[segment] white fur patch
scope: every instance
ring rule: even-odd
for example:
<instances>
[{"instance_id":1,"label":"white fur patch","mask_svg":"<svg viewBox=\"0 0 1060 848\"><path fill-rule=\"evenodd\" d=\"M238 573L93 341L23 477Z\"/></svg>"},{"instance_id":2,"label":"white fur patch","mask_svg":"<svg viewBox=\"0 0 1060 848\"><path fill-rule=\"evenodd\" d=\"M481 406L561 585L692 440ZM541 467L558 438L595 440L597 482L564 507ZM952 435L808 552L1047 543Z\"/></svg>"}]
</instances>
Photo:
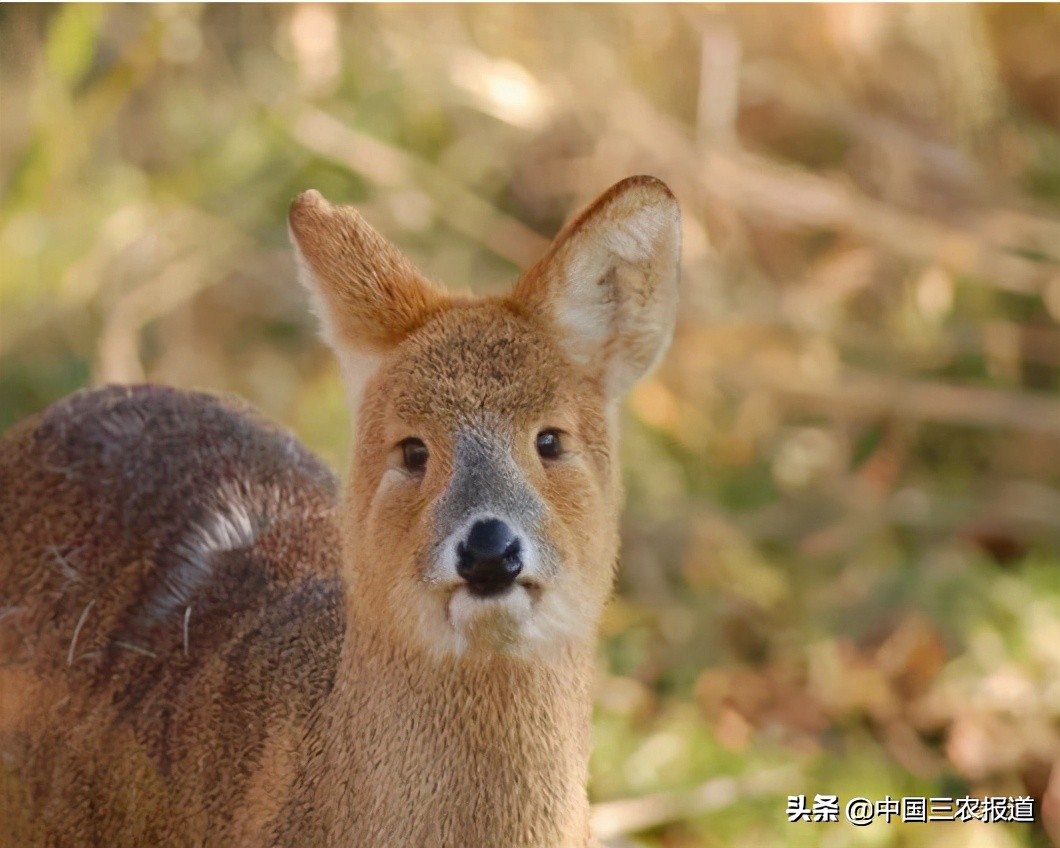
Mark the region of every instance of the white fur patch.
<instances>
[{"instance_id":1,"label":"white fur patch","mask_svg":"<svg viewBox=\"0 0 1060 848\"><path fill-rule=\"evenodd\" d=\"M311 310L320 322L322 336L329 345L335 349L337 339L335 328L323 299L321 283L302 252L297 239L289 223L288 234L293 250L299 281L310 295Z\"/></svg>"},{"instance_id":2,"label":"white fur patch","mask_svg":"<svg viewBox=\"0 0 1060 848\"><path fill-rule=\"evenodd\" d=\"M522 631L533 613L533 604L529 591L516 584L501 596L482 598L472 595L468 589L462 587L456 590L448 601L448 613L450 622L460 641L467 647L480 643L486 648L507 653L521 653L525 648Z\"/></svg>"},{"instance_id":3,"label":"white fur patch","mask_svg":"<svg viewBox=\"0 0 1060 848\"><path fill-rule=\"evenodd\" d=\"M561 585L552 584L532 590L518 584L498 597L480 598L473 595L465 588L456 589L448 600L447 611L451 635L434 646L435 651L442 649L459 656L474 650L492 651L524 659L543 658L555 655L573 643L586 641L591 638L594 622L588 621L584 610Z\"/></svg>"},{"instance_id":4,"label":"white fur patch","mask_svg":"<svg viewBox=\"0 0 1060 848\"><path fill-rule=\"evenodd\" d=\"M572 593L557 585L544 590L523 630L527 653L531 655L548 653L565 645L590 640L595 630L595 622L589 620L584 605L578 603Z\"/></svg>"},{"instance_id":5,"label":"white fur patch","mask_svg":"<svg viewBox=\"0 0 1060 848\"><path fill-rule=\"evenodd\" d=\"M364 394L368 383L378 371L382 361L382 357L371 353L355 351L351 349L336 348L336 354L339 364L347 400L351 414L355 418L364 399Z\"/></svg>"},{"instance_id":6,"label":"white fur patch","mask_svg":"<svg viewBox=\"0 0 1060 848\"><path fill-rule=\"evenodd\" d=\"M356 417L362 402L367 384L378 370L382 360L380 356L366 351L359 351L340 341L338 332L323 296L321 283L302 253L292 230L288 224L289 235L295 258L299 280L310 295L311 310L319 321L322 338L334 351L338 360L349 408L352 416Z\"/></svg>"},{"instance_id":7,"label":"white fur patch","mask_svg":"<svg viewBox=\"0 0 1060 848\"><path fill-rule=\"evenodd\" d=\"M571 645L591 640L596 622L589 620L574 588L563 585L563 581L550 581L531 588L518 583L502 595L484 598L476 597L463 585L452 585L444 588L432 587L415 595L416 630L424 647L439 660L481 650L527 659L553 657Z\"/></svg>"},{"instance_id":8,"label":"white fur patch","mask_svg":"<svg viewBox=\"0 0 1060 848\"><path fill-rule=\"evenodd\" d=\"M210 553L231 551L250 547L255 541L257 534L247 504L241 499L226 492L222 508L214 512L198 525L194 525L186 543L203 555Z\"/></svg>"},{"instance_id":9,"label":"white fur patch","mask_svg":"<svg viewBox=\"0 0 1060 848\"><path fill-rule=\"evenodd\" d=\"M242 493L222 488L217 508L195 523L189 524L176 543L158 556L165 564L160 585L144 602L143 609L148 617L159 620L166 618L174 610L187 604L201 586L213 577L215 555L252 547L261 531L260 523L252 517L250 506Z\"/></svg>"},{"instance_id":10,"label":"white fur patch","mask_svg":"<svg viewBox=\"0 0 1060 848\"><path fill-rule=\"evenodd\" d=\"M521 541L523 566L516 584L500 596L482 598L473 595L457 572L458 546L475 522L500 517L492 513L476 513L464 520L434 552L433 566L426 571L427 591L419 593L419 631L426 645L436 657L461 656L473 650L487 650L523 658L546 655L559 650L572 639L588 634L576 605L563 600L542 560L532 536L509 518L500 518L512 526Z\"/></svg>"}]
</instances>

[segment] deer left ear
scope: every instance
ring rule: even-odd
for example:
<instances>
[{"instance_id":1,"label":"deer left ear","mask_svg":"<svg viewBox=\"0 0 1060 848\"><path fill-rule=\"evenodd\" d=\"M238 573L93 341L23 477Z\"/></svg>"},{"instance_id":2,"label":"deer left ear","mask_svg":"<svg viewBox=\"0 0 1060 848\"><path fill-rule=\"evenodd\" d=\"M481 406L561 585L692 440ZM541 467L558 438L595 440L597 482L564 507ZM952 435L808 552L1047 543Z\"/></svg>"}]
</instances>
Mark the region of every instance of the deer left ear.
<instances>
[{"instance_id":1,"label":"deer left ear","mask_svg":"<svg viewBox=\"0 0 1060 848\"><path fill-rule=\"evenodd\" d=\"M676 314L681 235L679 206L668 186L651 176L630 177L612 187L558 235L546 256L521 278L512 296L521 306L546 315L569 359L585 367L602 369L608 397L619 398L662 357L671 340Z\"/></svg>"},{"instance_id":2,"label":"deer left ear","mask_svg":"<svg viewBox=\"0 0 1060 848\"><path fill-rule=\"evenodd\" d=\"M365 222L353 208L332 204L312 189L296 197L289 212L289 228L301 281L308 289L323 326L325 338L333 348L340 363L351 408L358 409L365 387L379 365L381 358L450 303L447 294L421 276L410 261Z\"/></svg>"},{"instance_id":3,"label":"deer left ear","mask_svg":"<svg viewBox=\"0 0 1060 848\"><path fill-rule=\"evenodd\" d=\"M406 257L378 233L351 207L331 204L316 191L310 189L298 196L292 204L289 215L289 227L301 281L311 293L328 341L339 353L349 349L379 353L390 349L421 326L448 301L445 293L427 281Z\"/></svg>"}]
</instances>

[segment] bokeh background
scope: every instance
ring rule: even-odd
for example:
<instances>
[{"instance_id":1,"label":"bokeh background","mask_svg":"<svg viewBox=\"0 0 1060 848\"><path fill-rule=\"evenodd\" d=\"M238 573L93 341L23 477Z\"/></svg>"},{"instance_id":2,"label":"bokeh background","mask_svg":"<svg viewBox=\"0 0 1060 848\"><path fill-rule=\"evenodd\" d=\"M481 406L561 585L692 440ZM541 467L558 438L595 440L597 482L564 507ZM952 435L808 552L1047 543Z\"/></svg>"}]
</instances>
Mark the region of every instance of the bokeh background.
<instances>
[{"instance_id":1,"label":"bokeh background","mask_svg":"<svg viewBox=\"0 0 1060 848\"><path fill-rule=\"evenodd\" d=\"M345 466L349 428L336 367L317 337L286 248L285 208L297 191L314 186L334 201L353 203L435 279L484 292L509 284L573 210L625 175L650 172L668 181L683 205L685 251L680 323L671 356L629 399L624 450L628 497L619 595L607 617L600 666L591 787L597 830L615 846L1045 846L1060 836L1060 6L90 6L2 6L0 20L0 429L82 385L146 380L239 393L290 426L339 471ZM787 824L788 794L854 797L1029 795L1053 817L1032 825Z\"/></svg>"}]
</instances>

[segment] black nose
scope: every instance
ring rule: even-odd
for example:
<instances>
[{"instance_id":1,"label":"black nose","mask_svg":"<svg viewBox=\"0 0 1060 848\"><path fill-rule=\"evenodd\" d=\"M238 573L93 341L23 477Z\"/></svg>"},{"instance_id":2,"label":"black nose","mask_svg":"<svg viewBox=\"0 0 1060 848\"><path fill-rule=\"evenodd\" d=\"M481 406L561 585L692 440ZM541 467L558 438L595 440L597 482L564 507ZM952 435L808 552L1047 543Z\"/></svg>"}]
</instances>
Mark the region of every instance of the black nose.
<instances>
[{"instance_id":1,"label":"black nose","mask_svg":"<svg viewBox=\"0 0 1060 848\"><path fill-rule=\"evenodd\" d=\"M520 540L511 527L498 519L487 519L475 523L471 528L465 541L459 544L457 549L458 557L457 572L466 581L471 592L481 597L499 594L511 586L522 569Z\"/></svg>"}]
</instances>

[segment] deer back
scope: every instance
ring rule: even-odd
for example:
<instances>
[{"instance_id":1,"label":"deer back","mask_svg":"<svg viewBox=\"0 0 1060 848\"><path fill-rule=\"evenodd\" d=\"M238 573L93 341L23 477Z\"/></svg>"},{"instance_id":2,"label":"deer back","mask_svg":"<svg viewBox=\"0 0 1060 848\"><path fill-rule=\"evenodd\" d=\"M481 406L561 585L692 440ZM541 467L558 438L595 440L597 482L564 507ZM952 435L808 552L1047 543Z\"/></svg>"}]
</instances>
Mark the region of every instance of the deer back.
<instances>
[{"instance_id":1,"label":"deer back","mask_svg":"<svg viewBox=\"0 0 1060 848\"><path fill-rule=\"evenodd\" d=\"M344 625L334 512L336 484L330 473L292 437L262 420L241 403L156 387L110 388L74 394L17 428L0 443L0 821L11 823L9 844L231 844L248 839L268 810L285 801L275 797L307 719L332 686Z\"/></svg>"}]
</instances>

